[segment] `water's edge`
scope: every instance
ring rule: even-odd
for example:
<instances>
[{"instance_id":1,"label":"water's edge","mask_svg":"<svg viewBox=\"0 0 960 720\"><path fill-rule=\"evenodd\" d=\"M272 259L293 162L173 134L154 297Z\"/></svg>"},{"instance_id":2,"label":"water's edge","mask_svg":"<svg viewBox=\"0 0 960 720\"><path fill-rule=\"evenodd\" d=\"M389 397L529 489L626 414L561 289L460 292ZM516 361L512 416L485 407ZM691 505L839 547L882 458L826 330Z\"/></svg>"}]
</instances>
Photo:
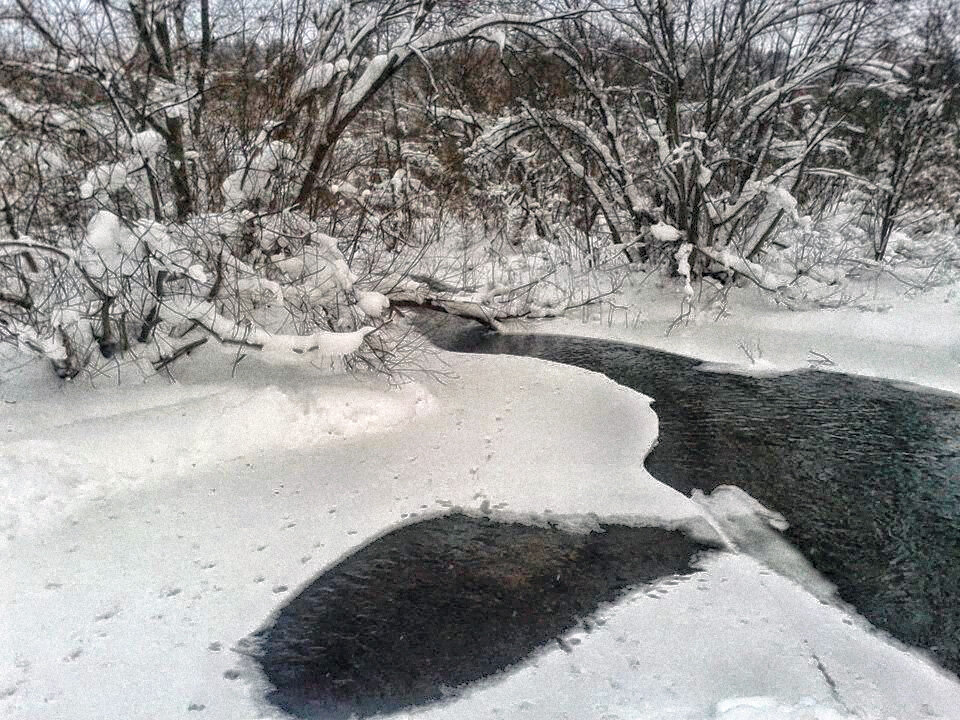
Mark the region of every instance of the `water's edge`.
<instances>
[{"instance_id":1,"label":"water's edge","mask_svg":"<svg viewBox=\"0 0 960 720\"><path fill-rule=\"evenodd\" d=\"M653 398L660 423L660 440L645 461L650 474L685 494L726 484L739 486L766 506L784 514L791 523L785 537L838 589L839 596L875 625L907 643L924 648L947 669L960 674L960 396L873 378L812 370L761 378L699 371L700 360L621 343L558 335L495 334L476 324L444 318L420 320L433 343L452 351L523 355L570 364L597 372Z\"/></svg>"},{"instance_id":2,"label":"water's edge","mask_svg":"<svg viewBox=\"0 0 960 720\"><path fill-rule=\"evenodd\" d=\"M675 585L694 572L694 556L708 549L676 531L602 523L595 531L575 533L557 527L495 521L454 512L394 529L351 554L321 574L282 607L246 647L273 688L266 698L285 712L303 719L341 720L382 714L444 700L467 685L510 669L553 641L565 649L563 635L576 628L590 632L599 607L616 601L627 591L662 580Z\"/></svg>"}]
</instances>

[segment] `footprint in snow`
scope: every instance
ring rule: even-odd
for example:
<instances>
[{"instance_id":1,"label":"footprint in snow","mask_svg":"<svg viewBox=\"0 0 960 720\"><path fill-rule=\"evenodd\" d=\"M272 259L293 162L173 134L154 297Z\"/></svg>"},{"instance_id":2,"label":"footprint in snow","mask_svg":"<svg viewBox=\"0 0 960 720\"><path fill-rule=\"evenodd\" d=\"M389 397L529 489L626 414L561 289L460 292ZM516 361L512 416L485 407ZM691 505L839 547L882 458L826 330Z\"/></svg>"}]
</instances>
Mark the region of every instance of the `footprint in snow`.
<instances>
[{"instance_id":1,"label":"footprint in snow","mask_svg":"<svg viewBox=\"0 0 960 720\"><path fill-rule=\"evenodd\" d=\"M113 618L118 615L120 611L118 607L112 607L99 614L95 616L95 621L102 622Z\"/></svg>"}]
</instances>

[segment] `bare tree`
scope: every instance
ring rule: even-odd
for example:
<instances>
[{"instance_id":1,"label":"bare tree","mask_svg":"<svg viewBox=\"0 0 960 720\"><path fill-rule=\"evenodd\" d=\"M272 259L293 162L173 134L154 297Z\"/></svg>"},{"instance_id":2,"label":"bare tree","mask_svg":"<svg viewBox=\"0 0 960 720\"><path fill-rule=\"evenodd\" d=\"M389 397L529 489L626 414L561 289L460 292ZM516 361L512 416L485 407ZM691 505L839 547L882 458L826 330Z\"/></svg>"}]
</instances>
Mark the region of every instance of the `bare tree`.
<instances>
[{"instance_id":1,"label":"bare tree","mask_svg":"<svg viewBox=\"0 0 960 720\"><path fill-rule=\"evenodd\" d=\"M671 250L687 241L698 250L697 266L715 261L744 272L784 217L797 217L796 196L808 174L843 160L845 150L839 136L845 120L834 99L852 87L895 83L896 68L875 58L862 37L871 19L870 3L854 0L813 2L730 0L710 4L638 0L624 5L605 4L595 22L613 42L599 44L583 33L561 37L549 52L564 63L587 101L563 107L521 104L518 112L503 120L482 139L486 147L501 147L534 131L585 189L606 221L614 242L635 249L633 258Z\"/></svg>"}]
</instances>

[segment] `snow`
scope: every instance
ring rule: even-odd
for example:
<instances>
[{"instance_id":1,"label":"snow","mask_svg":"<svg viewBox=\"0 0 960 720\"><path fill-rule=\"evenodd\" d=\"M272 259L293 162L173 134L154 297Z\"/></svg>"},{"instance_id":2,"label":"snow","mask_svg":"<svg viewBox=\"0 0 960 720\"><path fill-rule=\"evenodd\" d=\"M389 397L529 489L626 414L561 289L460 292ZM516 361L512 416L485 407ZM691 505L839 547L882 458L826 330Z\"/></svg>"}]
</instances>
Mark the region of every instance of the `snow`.
<instances>
[{"instance_id":1,"label":"snow","mask_svg":"<svg viewBox=\"0 0 960 720\"><path fill-rule=\"evenodd\" d=\"M268 354L295 355L316 351L319 356L339 357L353 353L359 349L367 335L374 331L373 327L366 326L350 332L335 332L320 330L305 335L273 333L252 324L238 322L220 313L213 303L189 297L174 296L165 300L164 305L173 315L183 319L195 320L223 341L241 343L257 347ZM263 289L262 283L256 286Z\"/></svg>"},{"instance_id":2,"label":"snow","mask_svg":"<svg viewBox=\"0 0 960 720\"><path fill-rule=\"evenodd\" d=\"M786 274L778 273L759 263L753 262L743 257L734 249L728 247L710 256L725 268L733 270L753 279L759 285L765 289L772 290L790 285L797 277L793 274Z\"/></svg>"},{"instance_id":3,"label":"snow","mask_svg":"<svg viewBox=\"0 0 960 720\"><path fill-rule=\"evenodd\" d=\"M133 255L139 239L123 226L119 217L107 210L99 210L87 224L85 242L94 251L94 255L84 258L84 264L97 275L105 269L114 272L119 272L125 260Z\"/></svg>"},{"instance_id":4,"label":"snow","mask_svg":"<svg viewBox=\"0 0 960 720\"><path fill-rule=\"evenodd\" d=\"M192 264L187 270L188 276L194 280L201 283L205 283L208 281L208 277L202 265L198 264Z\"/></svg>"},{"instance_id":5,"label":"snow","mask_svg":"<svg viewBox=\"0 0 960 720\"><path fill-rule=\"evenodd\" d=\"M87 244L96 251L102 253L115 252L120 244L121 227L119 217L108 211L103 210L97 212L88 223L86 238Z\"/></svg>"},{"instance_id":6,"label":"snow","mask_svg":"<svg viewBox=\"0 0 960 720\"><path fill-rule=\"evenodd\" d=\"M249 161L246 167L236 170L228 175L222 184L221 189L227 207L235 207L247 201L263 199L269 194L271 182L275 180L288 164L296 158L296 151L290 144L279 140L273 140L266 143Z\"/></svg>"},{"instance_id":7,"label":"snow","mask_svg":"<svg viewBox=\"0 0 960 720\"><path fill-rule=\"evenodd\" d=\"M0 534L18 533L42 527L64 518L94 498L102 498L216 468L219 463L251 453L310 447L330 441L393 427L429 406L429 396L417 386L399 392L386 392L382 387L357 388L345 381L328 378L320 385L301 387L294 378L278 378L269 384L229 380L229 365L221 358L222 370L205 382L171 386L164 382L109 388L68 388L61 392L18 393L16 387L1 385L5 404L0 412L0 427L4 427L4 452L0 462L0 494L5 501L0 511Z\"/></svg>"},{"instance_id":8,"label":"snow","mask_svg":"<svg viewBox=\"0 0 960 720\"><path fill-rule=\"evenodd\" d=\"M170 118L179 118L183 120L189 120L191 93L188 85L182 78L175 82L163 80L156 81L154 87L149 94L149 101L155 111L159 111Z\"/></svg>"},{"instance_id":9,"label":"snow","mask_svg":"<svg viewBox=\"0 0 960 720\"><path fill-rule=\"evenodd\" d=\"M387 70L391 63L395 63L402 57L411 52L408 48L403 49L395 48L389 53L376 55L370 58L361 74L350 89L341 97L342 107L350 107L358 103L363 97L369 93L372 86Z\"/></svg>"},{"instance_id":10,"label":"snow","mask_svg":"<svg viewBox=\"0 0 960 720\"><path fill-rule=\"evenodd\" d=\"M221 189L227 207L231 207L239 205L246 199L243 189L243 180L246 173L242 170L238 170L229 174L222 184Z\"/></svg>"},{"instance_id":11,"label":"snow","mask_svg":"<svg viewBox=\"0 0 960 720\"><path fill-rule=\"evenodd\" d=\"M809 700L801 702L794 706L782 706L774 698L760 697L753 698L737 698L723 701L717 705L717 714L713 717L718 720L842 720L846 717L853 717L840 714L831 709L817 706L815 702Z\"/></svg>"},{"instance_id":12,"label":"snow","mask_svg":"<svg viewBox=\"0 0 960 720\"><path fill-rule=\"evenodd\" d=\"M128 168L125 162L101 164L88 172L84 182L80 186L80 192L81 198L86 199L93 197L101 191L114 192L126 186L128 178Z\"/></svg>"},{"instance_id":13,"label":"snow","mask_svg":"<svg viewBox=\"0 0 960 720\"><path fill-rule=\"evenodd\" d=\"M501 54L502 55L505 49L507 42L507 38L506 33L502 27L496 27L487 32L487 39L498 47Z\"/></svg>"},{"instance_id":14,"label":"snow","mask_svg":"<svg viewBox=\"0 0 960 720\"><path fill-rule=\"evenodd\" d=\"M279 283L259 276L239 278L236 283L238 294L242 297L252 299L259 304L274 302L282 302L283 298L283 292Z\"/></svg>"},{"instance_id":15,"label":"snow","mask_svg":"<svg viewBox=\"0 0 960 720\"><path fill-rule=\"evenodd\" d=\"M17 337L16 344L18 350L25 353L36 352L54 361L62 361L67 359L67 350L54 332L42 336L31 326L21 322L14 318L5 319L5 327Z\"/></svg>"},{"instance_id":16,"label":"snow","mask_svg":"<svg viewBox=\"0 0 960 720\"><path fill-rule=\"evenodd\" d=\"M691 268L689 262L690 255L693 250L693 245L690 243L683 243L677 250L674 256L677 262L677 272L684 280L684 294L689 297L693 297L694 291L691 282Z\"/></svg>"},{"instance_id":17,"label":"snow","mask_svg":"<svg viewBox=\"0 0 960 720\"><path fill-rule=\"evenodd\" d=\"M701 359L703 371L767 374L812 368L878 377L960 393L960 289L954 283L918 293L889 277L881 277L863 286L864 299L839 306L793 311L777 303L776 295L752 286L732 288L711 305L708 298L718 292L705 283L697 298L703 305L698 312L683 316L683 278L671 281L648 278L627 289L614 308L600 307L577 311L564 318L536 324L528 323L512 325L511 331L577 335L630 342ZM754 348L752 361L744 349Z\"/></svg>"},{"instance_id":18,"label":"snow","mask_svg":"<svg viewBox=\"0 0 960 720\"><path fill-rule=\"evenodd\" d=\"M253 354L234 369L214 353L177 365L178 383L152 382L114 387L48 386L37 364L1 376L0 426L6 435L2 459L5 535L0 553L0 716L12 719L284 718L263 702L264 680L234 647L315 575L391 527L454 509L531 522L596 523L596 519L687 528L703 537L738 538L735 528L776 525L779 520L732 489L692 500L659 483L643 469L642 461L656 439L657 423L649 399L588 371L524 358L444 355L448 380L393 388L378 380L320 375L307 365L278 367ZM393 717L677 720L951 718L960 704L960 684L917 654L904 649L840 607L824 602L741 551L705 556L696 575L662 580L600 610L594 630L576 629L565 638L567 649L545 647L520 666L465 690L460 697Z\"/></svg>"},{"instance_id":19,"label":"snow","mask_svg":"<svg viewBox=\"0 0 960 720\"><path fill-rule=\"evenodd\" d=\"M657 243L663 245L668 245L674 243L681 237L682 233L675 227L666 223L659 222L649 226L650 234Z\"/></svg>"},{"instance_id":20,"label":"snow","mask_svg":"<svg viewBox=\"0 0 960 720\"><path fill-rule=\"evenodd\" d=\"M133 135L131 139L131 146L134 152L139 154L146 159L152 159L164 150L165 146L165 142L162 136L156 131L151 129Z\"/></svg>"},{"instance_id":21,"label":"snow","mask_svg":"<svg viewBox=\"0 0 960 720\"><path fill-rule=\"evenodd\" d=\"M701 371L722 374L734 374L755 377L768 377L780 375L790 372L779 367L775 364L762 358L756 358L747 363L703 362L696 367Z\"/></svg>"},{"instance_id":22,"label":"snow","mask_svg":"<svg viewBox=\"0 0 960 720\"><path fill-rule=\"evenodd\" d=\"M796 216L797 212L798 203L796 199L787 189L780 186L774 186L767 190L767 196L771 207L783 211L792 216Z\"/></svg>"},{"instance_id":23,"label":"snow","mask_svg":"<svg viewBox=\"0 0 960 720\"><path fill-rule=\"evenodd\" d=\"M326 87L338 72L338 68L332 63L327 62L323 62L308 67L296 82L292 91L292 95L298 99L309 93L318 91Z\"/></svg>"},{"instance_id":24,"label":"snow","mask_svg":"<svg viewBox=\"0 0 960 720\"><path fill-rule=\"evenodd\" d=\"M386 296L378 292L373 291L357 292L357 304L366 316L373 318L380 318L389 307L390 301Z\"/></svg>"}]
</instances>

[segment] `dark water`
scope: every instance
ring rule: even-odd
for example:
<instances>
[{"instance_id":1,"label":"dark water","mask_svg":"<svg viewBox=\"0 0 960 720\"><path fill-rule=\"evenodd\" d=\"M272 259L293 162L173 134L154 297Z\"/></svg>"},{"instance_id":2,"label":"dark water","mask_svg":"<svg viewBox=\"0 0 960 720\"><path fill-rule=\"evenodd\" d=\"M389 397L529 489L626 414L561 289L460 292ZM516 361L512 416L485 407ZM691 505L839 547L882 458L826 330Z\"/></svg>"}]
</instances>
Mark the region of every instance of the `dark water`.
<instances>
[{"instance_id":1,"label":"dark water","mask_svg":"<svg viewBox=\"0 0 960 720\"><path fill-rule=\"evenodd\" d=\"M653 397L660 424L660 442L647 459L647 468L657 478L688 494L693 487L709 490L721 484L735 484L791 521L786 536L837 588L840 596L877 626L908 643L927 649L945 667L960 674L960 397L901 388L887 382L854 376L810 371L765 379L697 371L698 361L640 347L604 341L553 336L499 336L475 326L455 331L448 330L432 333L439 344L453 350L533 356L591 369ZM625 438L633 431L628 427L618 429Z\"/></svg>"},{"instance_id":2,"label":"dark water","mask_svg":"<svg viewBox=\"0 0 960 720\"><path fill-rule=\"evenodd\" d=\"M367 545L321 575L281 610L272 623L255 635L252 653L275 689L268 700L291 714L304 718L342 719L388 712L441 699L454 692L457 687L501 671L577 626L590 629L590 617L601 603L615 600L624 590L662 577L689 574L691 558L700 548L681 534L661 529L603 525L600 532L577 534L550 527L533 527L453 514L400 528Z\"/></svg>"}]
</instances>

